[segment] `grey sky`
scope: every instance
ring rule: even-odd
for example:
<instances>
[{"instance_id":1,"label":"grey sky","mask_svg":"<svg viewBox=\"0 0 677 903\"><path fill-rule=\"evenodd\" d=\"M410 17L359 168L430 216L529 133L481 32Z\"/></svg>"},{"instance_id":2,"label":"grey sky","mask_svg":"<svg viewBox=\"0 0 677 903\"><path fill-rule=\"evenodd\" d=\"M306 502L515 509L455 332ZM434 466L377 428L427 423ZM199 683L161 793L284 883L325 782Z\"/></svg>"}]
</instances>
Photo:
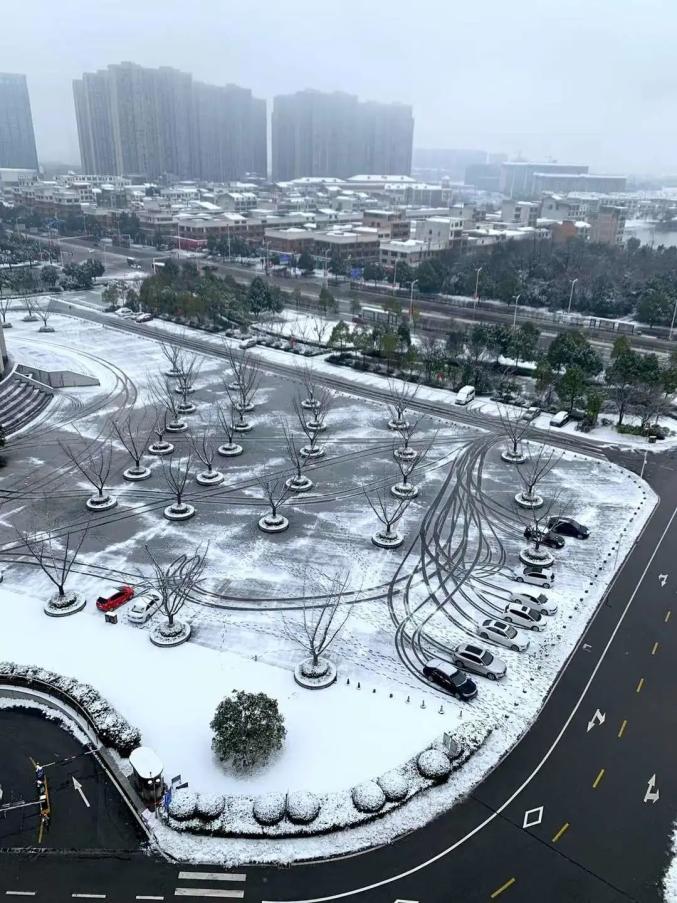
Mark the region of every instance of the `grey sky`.
<instances>
[{"instance_id":1,"label":"grey sky","mask_svg":"<svg viewBox=\"0 0 677 903\"><path fill-rule=\"evenodd\" d=\"M0 70L28 75L40 159L78 161L71 81L83 72L126 59L149 66L172 65L210 83L239 83L265 98L306 87L353 92L365 99L400 100L414 105L416 147L471 147L570 162L588 162L599 172L677 172L677 63L677 3L673 0L415 0L292 0L251 3L226 0L38 0L3 0L0 34Z\"/></svg>"}]
</instances>

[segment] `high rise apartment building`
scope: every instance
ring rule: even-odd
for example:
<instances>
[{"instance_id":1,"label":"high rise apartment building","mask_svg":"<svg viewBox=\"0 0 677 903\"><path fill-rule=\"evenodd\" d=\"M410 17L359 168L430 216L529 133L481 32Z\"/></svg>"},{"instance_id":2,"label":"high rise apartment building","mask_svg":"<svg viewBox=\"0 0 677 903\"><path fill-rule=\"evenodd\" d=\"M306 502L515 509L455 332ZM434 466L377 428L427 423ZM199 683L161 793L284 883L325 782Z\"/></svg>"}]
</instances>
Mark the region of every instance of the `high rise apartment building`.
<instances>
[{"instance_id":1,"label":"high rise apartment building","mask_svg":"<svg viewBox=\"0 0 677 903\"><path fill-rule=\"evenodd\" d=\"M0 167L13 168L37 169L38 163L28 88L25 75L0 73Z\"/></svg>"},{"instance_id":2,"label":"high rise apartment building","mask_svg":"<svg viewBox=\"0 0 677 903\"><path fill-rule=\"evenodd\" d=\"M153 179L167 174L176 178L226 181L241 178L247 173L266 174L266 101L254 98L249 90L232 85L214 86L194 81L191 75L168 67L151 69L124 62L93 73L87 73L73 83L75 107L83 171L118 175L141 174Z\"/></svg>"},{"instance_id":3,"label":"high rise apartment building","mask_svg":"<svg viewBox=\"0 0 677 903\"><path fill-rule=\"evenodd\" d=\"M307 176L329 176L344 178L358 174L409 174L411 169L414 121L411 107L401 104L387 104L371 102L360 102L356 96L340 92L324 93L312 90L304 90L294 94L275 96L271 123L273 180L282 181Z\"/></svg>"}]
</instances>

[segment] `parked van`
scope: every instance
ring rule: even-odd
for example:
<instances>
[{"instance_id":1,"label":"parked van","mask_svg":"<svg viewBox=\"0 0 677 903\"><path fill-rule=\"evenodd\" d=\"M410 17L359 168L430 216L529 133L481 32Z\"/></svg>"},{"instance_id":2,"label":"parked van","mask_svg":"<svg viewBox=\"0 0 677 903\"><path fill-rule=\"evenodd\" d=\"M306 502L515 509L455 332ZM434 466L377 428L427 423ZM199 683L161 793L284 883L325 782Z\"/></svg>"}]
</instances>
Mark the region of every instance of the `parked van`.
<instances>
[{"instance_id":1,"label":"parked van","mask_svg":"<svg viewBox=\"0 0 677 903\"><path fill-rule=\"evenodd\" d=\"M560 411L553 416L550 420L550 426L561 428L569 421L570 417L569 413L565 411Z\"/></svg>"},{"instance_id":2,"label":"parked van","mask_svg":"<svg viewBox=\"0 0 677 903\"><path fill-rule=\"evenodd\" d=\"M473 401L475 397L475 388L471 385L466 385L459 390L456 397L455 403L461 405L466 405Z\"/></svg>"}]
</instances>

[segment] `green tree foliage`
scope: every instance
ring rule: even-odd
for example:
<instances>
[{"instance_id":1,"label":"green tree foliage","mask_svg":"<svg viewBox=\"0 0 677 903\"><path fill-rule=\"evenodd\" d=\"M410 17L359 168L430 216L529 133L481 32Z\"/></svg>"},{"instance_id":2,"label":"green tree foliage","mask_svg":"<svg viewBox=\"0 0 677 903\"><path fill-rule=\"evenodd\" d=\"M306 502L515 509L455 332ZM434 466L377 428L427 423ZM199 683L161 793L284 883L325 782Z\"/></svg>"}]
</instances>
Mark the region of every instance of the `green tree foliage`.
<instances>
[{"instance_id":1,"label":"green tree foliage","mask_svg":"<svg viewBox=\"0 0 677 903\"><path fill-rule=\"evenodd\" d=\"M521 361L530 361L534 360L537 351L540 334L540 330L531 322L526 322L515 329L511 333L509 345L509 355L515 359L516 365Z\"/></svg>"},{"instance_id":2,"label":"green tree foliage","mask_svg":"<svg viewBox=\"0 0 677 903\"><path fill-rule=\"evenodd\" d=\"M351 336L349 326L342 319L334 327L330 335L329 344L331 347L335 347L342 351L346 345L350 344Z\"/></svg>"},{"instance_id":3,"label":"green tree foliage","mask_svg":"<svg viewBox=\"0 0 677 903\"><path fill-rule=\"evenodd\" d=\"M338 302L334 296L326 287L322 287L319 294L318 301L318 305L321 312L325 315L337 313L339 309Z\"/></svg>"},{"instance_id":4,"label":"green tree foliage","mask_svg":"<svg viewBox=\"0 0 677 903\"><path fill-rule=\"evenodd\" d=\"M385 273L382 266L376 262L367 262L363 269L363 279L366 281L372 281L375 283L378 281L382 281L385 277Z\"/></svg>"},{"instance_id":5,"label":"green tree foliage","mask_svg":"<svg viewBox=\"0 0 677 903\"><path fill-rule=\"evenodd\" d=\"M337 249L333 249L329 258L328 265L328 269L331 274L337 277L346 275L348 267L347 260L341 251Z\"/></svg>"},{"instance_id":6,"label":"green tree foliage","mask_svg":"<svg viewBox=\"0 0 677 903\"><path fill-rule=\"evenodd\" d=\"M547 356L551 366L555 369L567 368L571 366L576 366L587 376L594 376L602 370L603 364L599 355L595 352L590 343L580 331L572 330L560 334L555 338L548 349Z\"/></svg>"},{"instance_id":7,"label":"green tree foliage","mask_svg":"<svg viewBox=\"0 0 677 903\"><path fill-rule=\"evenodd\" d=\"M58 280L58 269L54 266L49 264L42 267L40 274L40 279L43 284L44 285L49 288L54 288Z\"/></svg>"},{"instance_id":8,"label":"green tree foliage","mask_svg":"<svg viewBox=\"0 0 677 903\"><path fill-rule=\"evenodd\" d=\"M576 405L583 395L586 387L586 379L584 371L578 365L570 365L567 369L563 376L558 379L556 385L557 394L561 400L566 406L567 411L571 413Z\"/></svg>"},{"instance_id":9,"label":"green tree foliage","mask_svg":"<svg viewBox=\"0 0 677 903\"><path fill-rule=\"evenodd\" d=\"M642 322L650 326L659 325L669 326L677 299L677 291L673 288L672 295L666 285L656 280L652 280L641 295L636 307L636 316Z\"/></svg>"},{"instance_id":10,"label":"green tree foliage","mask_svg":"<svg viewBox=\"0 0 677 903\"><path fill-rule=\"evenodd\" d=\"M414 279L416 278L414 269L405 261L397 261L395 268L395 278L396 282L403 286L407 286L411 284Z\"/></svg>"},{"instance_id":11,"label":"green tree foliage","mask_svg":"<svg viewBox=\"0 0 677 903\"><path fill-rule=\"evenodd\" d=\"M303 250L298 258L297 263L298 268L305 274L313 273L315 268L315 262L313 257L307 250Z\"/></svg>"},{"instance_id":12,"label":"green tree foliage","mask_svg":"<svg viewBox=\"0 0 677 903\"><path fill-rule=\"evenodd\" d=\"M234 690L232 696L226 697L218 706L210 725L213 731L212 748L221 761L232 764L236 768L245 770L266 762L274 752L280 749L286 734L283 717L279 710L277 701L262 693L250 693Z\"/></svg>"}]
</instances>

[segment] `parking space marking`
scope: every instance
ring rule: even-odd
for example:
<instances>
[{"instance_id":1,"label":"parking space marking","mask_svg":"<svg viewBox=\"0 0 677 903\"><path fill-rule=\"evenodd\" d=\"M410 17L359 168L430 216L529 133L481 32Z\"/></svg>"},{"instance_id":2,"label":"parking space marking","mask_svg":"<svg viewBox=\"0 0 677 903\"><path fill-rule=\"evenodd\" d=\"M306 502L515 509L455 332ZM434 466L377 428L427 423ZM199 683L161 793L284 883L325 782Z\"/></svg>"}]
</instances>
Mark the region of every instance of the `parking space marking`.
<instances>
[{"instance_id":1,"label":"parking space marking","mask_svg":"<svg viewBox=\"0 0 677 903\"><path fill-rule=\"evenodd\" d=\"M490 899L494 899L496 898L516 882L516 878L512 877L490 895Z\"/></svg>"},{"instance_id":2,"label":"parking space marking","mask_svg":"<svg viewBox=\"0 0 677 903\"><path fill-rule=\"evenodd\" d=\"M605 768L601 768L595 780L592 785L593 789L596 789L603 777L605 773Z\"/></svg>"},{"instance_id":3,"label":"parking space marking","mask_svg":"<svg viewBox=\"0 0 677 903\"><path fill-rule=\"evenodd\" d=\"M664 623L666 623L669 621L671 614L671 610L668 610L666 614L664 619Z\"/></svg>"},{"instance_id":4,"label":"parking space marking","mask_svg":"<svg viewBox=\"0 0 677 903\"><path fill-rule=\"evenodd\" d=\"M636 693L640 692L643 686L644 682L644 677L641 677L639 681L636 688Z\"/></svg>"},{"instance_id":5,"label":"parking space marking","mask_svg":"<svg viewBox=\"0 0 677 903\"><path fill-rule=\"evenodd\" d=\"M624 719L622 723L621 724L617 737L619 739L621 739L627 725L627 719Z\"/></svg>"},{"instance_id":6,"label":"parking space marking","mask_svg":"<svg viewBox=\"0 0 677 903\"><path fill-rule=\"evenodd\" d=\"M568 829L571 823L565 822L562 826L557 832L552 839L551 843L556 843Z\"/></svg>"}]
</instances>

